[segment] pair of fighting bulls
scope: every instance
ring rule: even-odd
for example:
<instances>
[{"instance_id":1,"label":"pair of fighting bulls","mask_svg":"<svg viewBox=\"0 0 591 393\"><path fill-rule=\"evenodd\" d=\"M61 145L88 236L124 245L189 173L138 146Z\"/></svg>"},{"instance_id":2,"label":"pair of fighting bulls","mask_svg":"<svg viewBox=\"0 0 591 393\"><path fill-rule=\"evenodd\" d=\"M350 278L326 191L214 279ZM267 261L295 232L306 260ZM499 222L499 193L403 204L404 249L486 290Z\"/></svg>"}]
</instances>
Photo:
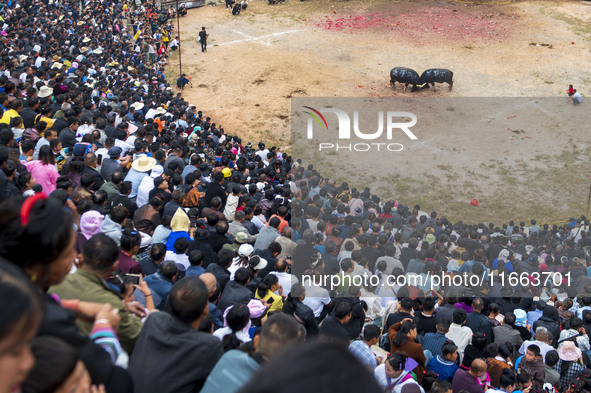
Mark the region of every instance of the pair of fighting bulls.
<instances>
[{"instance_id":1,"label":"pair of fighting bulls","mask_svg":"<svg viewBox=\"0 0 591 393\"><path fill-rule=\"evenodd\" d=\"M425 70L420 76L415 70L403 67L395 67L390 72L391 84L395 89L395 82L405 84L406 89L410 83L412 87L411 91L416 91L423 88L429 88L429 84L431 84L435 91L435 83L448 83L450 91L453 86L453 72L447 69L437 69L439 68Z\"/></svg>"}]
</instances>

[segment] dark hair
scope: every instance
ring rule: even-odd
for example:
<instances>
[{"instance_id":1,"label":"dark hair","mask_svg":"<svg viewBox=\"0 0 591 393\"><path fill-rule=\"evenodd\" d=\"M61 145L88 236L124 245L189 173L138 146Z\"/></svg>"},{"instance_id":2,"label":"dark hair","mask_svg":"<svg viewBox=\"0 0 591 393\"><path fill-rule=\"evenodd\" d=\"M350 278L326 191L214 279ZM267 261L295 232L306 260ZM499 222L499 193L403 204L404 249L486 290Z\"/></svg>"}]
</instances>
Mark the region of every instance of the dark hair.
<instances>
[{"instance_id":1,"label":"dark hair","mask_svg":"<svg viewBox=\"0 0 591 393\"><path fill-rule=\"evenodd\" d=\"M141 238L140 234L136 231L131 229L123 229L120 241L121 249L124 251L129 251L133 248L141 243Z\"/></svg>"},{"instance_id":2,"label":"dark hair","mask_svg":"<svg viewBox=\"0 0 591 393\"><path fill-rule=\"evenodd\" d=\"M445 380L438 380L433 383L433 384L428 392L431 393L446 393L453 389L452 385L449 381Z\"/></svg>"},{"instance_id":3,"label":"dark hair","mask_svg":"<svg viewBox=\"0 0 591 393\"><path fill-rule=\"evenodd\" d=\"M22 391L29 393L37 393L54 392L63 384L74 371L80 358L76 350L66 342L58 338L50 336L40 336L33 339L31 343L31 348L35 361L35 365L30 371L26 380L22 385Z\"/></svg>"},{"instance_id":4,"label":"dark hair","mask_svg":"<svg viewBox=\"0 0 591 393\"><path fill-rule=\"evenodd\" d=\"M535 357L540 356L541 351L539 346L535 344L531 344L527 347L527 351L529 351L534 354Z\"/></svg>"},{"instance_id":5,"label":"dark hair","mask_svg":"<svg viewBox=\"0 0 591 393\"><path fill-rule=\"evenodd\" d=\"M342 301L344 302L340 302L335 306L334 310L334 314L337 319L341 319L352 313L352 307L350 303L346 302Z\"/></svg>"},{"instance_id":6,"label":"dark hair","mask_svg":"<svg viewBox=\"0 0 591 393\"><path fill-rule=\"evenodd\" d=\"M166 310L175 317L185 323L189 324L200 318L208 304L208 292L206 287L202 280L197 277L186 277L174 284L166 300Z\"/></svg>"},{"instance_id":7,"label":"dark hair","mask_svg":"<svg viewBox=\"0 0 591 393\"><path fill-rule=\"evenodd\" d=\"M109 215L112 221L113 221L118 224L122 224L124 220L128 218L129 214L129 210L126 207L122 206L114 206L110 211Z\"/></svg>"},{"instance_id":8,"label":"dark hair","mask_svg":"<svg viewBox=\"0 0 591 393\"><path fill-rule=\"evenodd\" d=\"M25 335L25 331L36 329L42 317L44 311L41 305L41 302L37 292L25 275L19 269L13 265L4 261L0 261L0 307L2 311L2 318L0 318L0 340L4 339L18 330L19 334Z\"/></svg>"},{"instance_id":9,"label":"dark hair","mask_svg":"<svg viewBox=\"0 0 591 393\"><path fill-rule=\"evenodd\" d=\"M452 319L453 323L461 325L462 324L466 321L466 317L467 315L465 310L463 309L455 309L452 315Z\"/></svg>"},{"instance_id":10,"label":"dark hair","mask_svg":"<svg viewBox=\"0 0 591 393\"><path fill-rule=\"evenodd\" d=\"M187 238L181 237L174 242L174 252L177 254L182 254L186 252L189 246L189 242Z\"/></svg>"},{"instance_id":11,"label":"dark hair","mask_svg":"<svg viewBox=\"0 0 591 393\"><path fill-rule=\"evenodd\" d=\"M179 270L177 264L173 261L164 261L158 265L158 272L164 277L170 280L172 280Z\"/></svg>"},{"instance_id":12,"label":"dark hair","mask_svg":"<svg viewBox=\"0 0 591 393\"><path fill-rule=\"evenodd\" d=\"M65 212L62 204L56 198L50 197L45 199L35 201L28 215L28 224L23 226L20 216L22 199L16 198L7 200L0 205L0 256L5 258L22 268L37 265L44 265L43 276L38 278L38 283L44 283L49 277L49 267L66 249L74 234L71 215Z\"/></svg>"},{"instance_id":13,"label":"dark hair","mask_svg":"<svg viewBox=\"0 0 591 393\"><path fill-rule=\"evenodd\" d=\"M551 350L546 353L545 358L545 364L549 366L549 367L553 367L557 364L559 360L559 356L557 351L555 350Z\"/></svg>"},{"instance_id":14,"label":"dark hair","mask_svg":"<svg viewBox=\"0 0 591 393\"><path fill-rule=\"evenodd\" d=\"M88 266L92 269L101 272L108 272L117 260L119 253L119 249L114 241L103 233L99 233L94 235L84 243L83 247L84 265Z\"/></svg>"},{"instance_id":15,"label":"dark hair","mask_svg":"<svg viewBox=\"0 0 591 393\"><path fill-rule=\"evenodd\" d=\"M191 266L197 266L201 265L204 259L204 256L201 250L193 250L189 252L188 257Z\"/></svg>"},{"instance_id":16,"label":"dark hair","mask_svg":"<svg viewBox=\"0 0 591 393\"><path fill-rule=\"evenodd\" d=\"M55 157L49 145L45 145L40 148L38 157L39 157L40 162L41 160L44 165L54 165L55 163Z\"/></svg>"},{"instance_id":17,"label":"dark hair","mask_svg":"<svg viewBox=\"0 0 591 393\"><path fill-rule=\"evenodd\" d=\"M386 360L395 371L403 370L406 364L406 361L408 357L404 352L397 352L392 354L391 354Z\"/></svg>"},{"instance_id":18,"label":"dark hair","mask_svg":"<svg viewBox=\"0 0 591 393\"><path fill-rule=\"evenodd\" d=\"M274 361L265 363L258 373L253 376L248 384L241 389L241 393L299 393L312 390L316 393L329 393L343 391L353 391L357 393L382 392L372 373L362 366L356 358L342 344L329 342L321 340L311 340L288 351L282 356L275 357ZM276 377L281 374L281 378Z\"/></svg>"},{"instance_id":19,"label":"dark hair","mask_svg":"<svg viewBox=\"0 0 591 393\"><path fill-rule=\"evenodd\" d=\"M482 350L486 347L487 339L485 336L485 334L480 332L477 332L473 334L472 339L472 345L477 348Z\"/></svg>"},{"instance_id":20,"label":"dark hair","mask_svg":"<svg viewBox=\"0 0 591 393\"><path fill-rule=\"evenodd\" d=\"M510 386L515 385L516 381L516 377L514 371L510 368L507 368L503 369L502 374L500 378L499 386L502 388L506 388Z\"/></svg>"},{"instance_id":21,"label":"dark hair","mask_svg":"<svg viewBox=\"0 0 591 393\"><path fill-rule=\"evenodd\" d=\"M275 313L269 317L260 330L260 337L258 349L258 352L269 357L296 341L303 341L304 337L301 333L300 324L291 316L281 313Z\"/></svg>"},{"instance_id":22,"label":"dark hair","mask_svg":"<svg viewBox=\"0 0 591 393\"><path fill-rule=\"evenodd\" d=\"M448 341L444 343L441 350L442 350L442 354L443 356L447 356L452 354L458 350L458 348L452 341Z\"/></svg>"},{"instance_id":23,"label":"dark hair","mask_svg":"<svg viewBox=\"0 0 591 393\"><path fill-rule=\"evenodd\" d=\"M267 274L257 288L257 293L258 295L261 299L265 297L272 286L278 283L278 278L276 275L272 274Z\"/></svg>"},{"instance_id":24,"label":"dark hair","mask_svg":"<svg viewBox=\"0 0 591 393\"><path fill-rule=\"evenodd\" d=\"M225 336L222 340L222 346L225 352L231 349L236 349L241 345L241 341L237 338L236 333L245 328L250 320L250 312L247 306L243 304L239 304L233 306L228 312L226 316L226 320L228 327L232 330L231 334Z\"/></svg>"},{"instance_id":25,"label":"dark hair","mask_svg":"<svg viewBox=\"0 0 591 393\"><path fill-rule=\"evenodd\" d=\"M512 356L513 350L513 344L509 342L504 342L506 343L501 343L498 347L498 354L505 359Z\"/></svg>"},{"instance_id":26,"label":"dark hair","mask_svg":"<svg viewBox=\"0 0 591 393\"><path fill-rule=\"evenodd\" d=\"M422 303L423 309L425 311L431 311L434 309L435 303L436 303L434 298L432 297L425 297L425 298Z\"/></svg>"},{"instance_id":27,"label":"dark hair","mask_svg":"<svg viewBox=\"0 0 591 393\"><path fill-rule=\"evenodd\" d=\"M246 285L246 284L250 278L250 272L247 268L241 267L235 272L234 279L235 282L241 285Z\"/></svg>"},{"instance_id":28,"label":"dark hair","mask_svg":"<svg viewBox=\"0 0 591 393\"><path fill-rule=\"evenodd\" d=\"M153 261L154 260L158 261L163 259L167 251L166 246L164 243L156 243L154 244L153 244L150 250L150 257Z\"/></svg>"},{"instance_id":29,"label":"dark hair","mask_svg":"<svg viewBox=\"0 0 591 393\"><path fill-rule=\"evenodd\" d=\"M371 324L364 326L363 333L363 338L365 341L369 341L380 336L381 332L380 328L377 325Z\"/></svg>"},{"instance_id":30,"label":"dark hair","mask_svg":"<svg viewBox=\"0 0 591 393\"><path fill-rule=\"evenodd\" d=\"M399 331L397 332L395 337L393 341L393 345L396 347L399 347L406 343L408 340L407 334L412 330L417 328L414 322L410 321L406 321L404 322L403 322Z\"/></svg>"},{"instance_id":31,"label":"dark hair","mask_svg":"<svg viewBox=\"0 0 591 393\"><path fill-rule=\"evenodd\" d=\"M434 383L440 379L438 379L438 375L435 371L430 370L426 371L425 371L423 375L423 379L421 385L423 388L425 392L427 392L431 393L431 390Z\"/></svg>"}]
</instances>

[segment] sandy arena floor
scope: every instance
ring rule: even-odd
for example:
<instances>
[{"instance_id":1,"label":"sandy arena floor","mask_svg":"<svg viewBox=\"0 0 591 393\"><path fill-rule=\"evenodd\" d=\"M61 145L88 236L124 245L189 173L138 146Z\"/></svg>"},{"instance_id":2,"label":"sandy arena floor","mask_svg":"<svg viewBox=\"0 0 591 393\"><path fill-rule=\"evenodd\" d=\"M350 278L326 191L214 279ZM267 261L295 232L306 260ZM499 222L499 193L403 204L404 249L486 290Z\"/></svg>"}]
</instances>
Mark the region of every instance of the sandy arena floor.
<instances>
[{"instance_id":1,"label":"sandy arena floor","mask_svg":"<svg viewBox=\"0 0 591 393\"><path fill-rule=\"evenodd\" d=\"M415 0L329 1L311 0L304 2L289 0L284 5L269 6L266 1L252 0L245 12L235 18L222 6L209 6L191 10L181 21L183 71L192 76L194 88L185 90L184 96L223 126L228 133L290 150L290 97L385 97L389 96L498 97L562 97L569 82L585 95L591 88L589 29L591 6L579 1L481 1L479 5L467 1ZM582 128L579 134L562 133L553 126L531 135L507 132L498 136L506 141L496 155L489 145L487 159L478 160L483 150L482 139L451 135L445 142L427 134L422 144L438 143L436 158L421 161L407 157L400 158L389 185L380 189L386 198L402 199L406 204L420 203L426 211L435 208L454 218L494 220L518 219L558 220L585 213L589 186L587 163L590 157L591 136ZM428 68L448 68L454 71L454 90L443 88L413 93L389 87L389 70L396 66L406 66L421 71ZM209 32L208 51L202 54L196 36L202 25ZM173 54L166 73L172 78L178 78L178 56ZM335 166L329 176L339 179L348 178L347 174ZM565 118L578 114L564 103ZM473 196L481 202L477 209L468 205ZM473 156L476 160L456 160L458 154ZM507 198L511 200L512 209L502 201ZM423 175L417 180L409 180L417 174ZM474 177L469 171L485 174ZM362 186L367 180L357 179ZM586 112L585 103L579 109Z\"/></svg>"}]
</instances>

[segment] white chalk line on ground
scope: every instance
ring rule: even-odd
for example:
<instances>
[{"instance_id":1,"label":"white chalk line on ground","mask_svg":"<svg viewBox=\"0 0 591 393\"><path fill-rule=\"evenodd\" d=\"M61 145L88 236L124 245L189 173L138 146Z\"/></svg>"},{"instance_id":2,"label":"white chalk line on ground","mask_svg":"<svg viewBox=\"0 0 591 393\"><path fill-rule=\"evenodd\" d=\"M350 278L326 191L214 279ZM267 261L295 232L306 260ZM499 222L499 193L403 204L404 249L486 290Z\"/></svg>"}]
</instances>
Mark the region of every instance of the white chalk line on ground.
<instances>
[{"instance_id":1,"label":"white chalk line on ground","mask_svg":"<svg viewBox=\"0 0 591 393\"><path fill-rule=\"evenodd\" d=\"M245 42L249 42L250 41L259 43L263 45L270 46L271 42L268 40L264 41L264 39L275 37L282 35L294 33L302 31L298 29L296 30L292 30L273 33L257 37L253 37L246 34L242 32L235 30L231 30L234 32L247 38L236 40L220 43L217 44L218 46L229 45Z\"/></svg>"}]
</instances>

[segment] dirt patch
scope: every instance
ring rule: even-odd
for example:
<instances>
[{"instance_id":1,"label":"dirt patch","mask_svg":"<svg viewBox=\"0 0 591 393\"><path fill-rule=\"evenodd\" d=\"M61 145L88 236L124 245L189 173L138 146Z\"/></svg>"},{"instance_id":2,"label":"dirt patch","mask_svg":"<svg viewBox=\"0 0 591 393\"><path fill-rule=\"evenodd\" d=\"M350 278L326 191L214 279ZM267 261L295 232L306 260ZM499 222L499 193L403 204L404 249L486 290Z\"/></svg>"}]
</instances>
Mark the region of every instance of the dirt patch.
<instances>
[{"instance_id":1,"label":"dirt patch","mask_svg":"<svg viewBox=\"0 0 591 393\"><path fill-rule=\"evenodd\" d=\"M183 66L197 70L192 76L199 89L186 89L182 94L230 132L257 143L260 139L289 151L291 99L295 97L414 97L541 97L564 96L569 82L585 95L591 90L589 38L589 7L578 2L538 1L467 3L440 0L388 1L383 0L311 1L295 1L276 6L257 1L238 17L234 17L222 7L206 7L192 10L181 21L183 45ZM414 173L404 172L394 162L385 174L398 177L383 183L381 191L409 204L420 202L425 209L440 208L448 217L512 218L555 218L581 214L580 194L587 195L588 172L579 162L588 162L590 141L579 135L559 138L561 128L559 122L550 128L536 131L508 126L499 130L499 137L514 139L511 150L517 158L505 161L506 151L498 151L499 162L489 160L476 168L458 165L454 158L459 154L478 157L483 149L494 149L467 135L461 139L453 134L426 159L416 160ZM428 68L448 68L454 72L454 89L438 88L413 93L389 87L389 70L397 65L412 68L420 73ZM536 155L559 167L565 167L565 157L577 157L568 167L571 175L554 168L524 170L524 163L535 161ZM207 27L210 38L207 53L201 53L195 38L201 25ZM178 78L177 54L172 53L167 75L172 81ZM544 176L557 182L556 189L536 181ZM481 202L478 208L468 206L473 196ZM565 116L576 116L571 107L564 107ZM503 204L508 194L511 198L511 210ZM409 175L421 173L421 181L412 180ZM355 185L363 186L369 181L360 177ZM331 176L338 178L337 169Z\"/></svg>"}]
</instances>

